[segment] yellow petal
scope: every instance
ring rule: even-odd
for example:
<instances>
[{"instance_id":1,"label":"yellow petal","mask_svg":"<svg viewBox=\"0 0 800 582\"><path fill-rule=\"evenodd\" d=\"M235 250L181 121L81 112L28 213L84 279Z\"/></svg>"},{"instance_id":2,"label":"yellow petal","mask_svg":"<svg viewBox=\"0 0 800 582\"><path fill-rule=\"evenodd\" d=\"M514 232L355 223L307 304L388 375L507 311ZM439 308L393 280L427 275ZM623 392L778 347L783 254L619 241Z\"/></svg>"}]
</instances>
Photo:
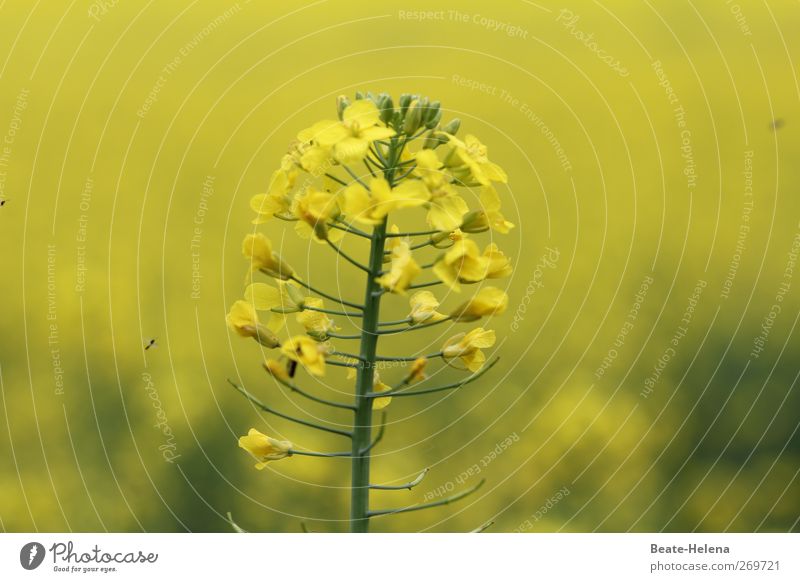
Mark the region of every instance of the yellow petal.
<instances>
[{"instance_id":1,"label":"yellow petal","mask_svg":"<svg viewBox=\"0 0 800 582\"><path fill-rule=\"evenodd\" d=\"M361 99L350 104L344 111L342 116L344 124L351 124L355 123L362 127L366 127L374 125L379 122L379 111L373 102L368 99Z\"/></svg>"},{"instance_id":2,"label":"yellow petal","mask_svg":"<svg viewBox=\"0 0 800 582\"><path fill-rule=\"evenodd\" d=\"M280 291L276 288L270 285L263 283L253 283L246 288L244 294L246 301L253 305L256 310L262 311L266 311L276 307L283 306L283 303Z\"/></svg>"},{"instance_id":3,"label":"yellow petal","mask_svg":"<svg viewBox=\"0 0 800 582\"><path fill-rule=\"evenodd\" d=\"M369 147L369 141L358 137L349 136L342 139L335 144L333 149L335 159L344 164L354 164L359 162L365 158Z\"/></svg>"}]
</instances>

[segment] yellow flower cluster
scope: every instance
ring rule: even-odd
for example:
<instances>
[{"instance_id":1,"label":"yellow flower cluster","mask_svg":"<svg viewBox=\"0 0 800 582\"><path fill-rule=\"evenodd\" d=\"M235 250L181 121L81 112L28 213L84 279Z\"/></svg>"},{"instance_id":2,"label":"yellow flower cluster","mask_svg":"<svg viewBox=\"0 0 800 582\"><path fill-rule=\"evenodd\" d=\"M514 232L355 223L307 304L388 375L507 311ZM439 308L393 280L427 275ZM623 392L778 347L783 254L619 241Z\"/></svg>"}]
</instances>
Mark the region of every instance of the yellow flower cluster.
<instances>
[{"instance_id":1,"label":"yellow flower cluster","mask_svg":"<svg viewBox=\"0 0 800 582\"><path fill-rule=\"evenodd\" d=\"M348 231L370 238L360 229L374 229L372 244L378 239L384 251L382 272L360 265L380 293L408 295L410 311L405 321L410 327L432 325L443 322L468 323L505 312L509 299L503 289L485 285L451 311L443 308L433 291L416 289L440 284L457 293L465 286L511 275L511 261L493 242L481 248L471 236L488 231L505 234L515 227L502 213L501 196L496 186L508 183L505 171L488 157L488 149L474 134L457 139L458 119L440 126L441 112L438 103L412 97L394 108L388 96L358 96L353 103L341 96L336 120L324 119L301 131L271 176L266 191L249 199L256 226L275 218L294 223L295 232L303 238L330 245L348 261L355 262L336 244ZM326 373L326 358L343 356L327 347L329 337L354 338L335 334L339 329L329 315L346 315L337 304L329 311L319 293L298 278L293 268L284 261L265 234L255 232L244 237L241 250L250 263L250 276L258 272L274 279L274 284L249 281L242 299L234 302L227 317L228 326L240 336L256 339L264 348L277 350L281 357L264 361L265 371L283 383L291 382L297 364L317 378ZM449 364L460 361L469 371L478 371L487 360L483 351L495 344L495 332L480 327L447 339L437 356ZM275 440L252 429L238 443L258 460L257 468L262 469L266 463L292 454L290 442ZM396 225L387 226L389 218L407 211L410 216L417 212L423 227L404 234ZM415 359L403 383L408 384L424 379L427 359ZM290 333L288 339L280 340L277 333L288 328L290 314L305 331L304 336ZM375 373L372 383L373 394L393 390ZM385 408L392 400L391 395L372 398L373 409ZM418 262L415 252L434 251L429 259ZM435 279L417 282L426 270ZM467 200L478 201L477 208L471 208ZM337 298L321 292L329 301Z\"/></svg>"}]
</instances>

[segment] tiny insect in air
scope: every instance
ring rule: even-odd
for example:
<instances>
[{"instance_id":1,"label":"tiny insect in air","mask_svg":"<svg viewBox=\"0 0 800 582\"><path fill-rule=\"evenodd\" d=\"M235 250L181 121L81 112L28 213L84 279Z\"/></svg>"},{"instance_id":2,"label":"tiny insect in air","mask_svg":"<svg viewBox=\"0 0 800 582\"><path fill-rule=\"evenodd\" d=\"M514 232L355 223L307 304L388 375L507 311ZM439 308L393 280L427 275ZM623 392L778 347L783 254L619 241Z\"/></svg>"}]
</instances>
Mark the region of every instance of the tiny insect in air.
<instances>
[{"instance_id":1,"label":"tiny insect in air","mask_svg":"<svg viewBox=\"0 0 800 582\"><path fill-rule=\"evenodd\" d=\"M149 340L144 349L146 350L150 350L149 349L157 346L156 339L158 338L153 338Z\"/></svg>"},{"instance_id":2,"label":"tiny insect in air","mask_svg":"<svg viewBox=\"0 0 800 582\"><path fill-rule=\"evenodd\" d=\"M772 131L776 131L781 128L785 125L785 121L781 118L775 118L770 124L770 128Z\"/></svg>"},{"instance_id":3,"label":"tiny insect in air","mask_svg":"<svg viewBox=\"0 0 800 582\"><path fill-rule=\"evenodd\" d=\"M7 199L0 199L0 207L1 207L5 206L8 201Z\"/></svg>"}]
</instances>

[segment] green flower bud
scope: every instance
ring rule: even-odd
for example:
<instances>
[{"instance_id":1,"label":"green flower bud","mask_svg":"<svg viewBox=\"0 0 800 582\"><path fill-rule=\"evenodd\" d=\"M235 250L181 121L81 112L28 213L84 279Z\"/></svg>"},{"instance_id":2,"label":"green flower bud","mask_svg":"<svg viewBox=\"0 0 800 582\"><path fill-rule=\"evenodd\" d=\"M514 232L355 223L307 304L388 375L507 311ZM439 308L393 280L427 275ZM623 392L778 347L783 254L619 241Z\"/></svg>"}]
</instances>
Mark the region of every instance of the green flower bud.
<instances>
[{"instance_id":1,"label":"green flower bud","mask_svg":"<svg viewBox=\"0 0 800 582\"><path fill-rule=\"evenodd\" d=\"M345 95L341 95L337 97L337 109L338 117L341 121L343 118L343 113L346 108L350 105L349 99Z\"/></svg>"},{"instance_id":2,"label":"green flower bud","mask_svg":"<svg viewBox=\"0 0 800 582\"><path fill-rule=\"evenodd\" d=\"M412 135L418 128L421 121L422 110L418 101L414 101L409 107L408 111L405 117L403 130L408 135Z\"/></svg>"},{"instance_id":3,"label":"green flower bud","mask_svg":"<svg viewBox=\"0 0 800 582\"><path fill-rule=\"evenodd\" d=\"M408 107L411 103L412 99L411 95L407 94L401 94L398 102L399 104L402 116L405 117Z\"/></svg>"},{"instance_id":4,"label":"green flower bud","mask_svg":"<svg viewBox=\"0 0 800 582\"><path fill-rule=\"evenodd\" d=\"M428 97L423 97L419 99L420 117L420 125L424 124L424 123L428 116L429 106L430 105Z\"/></svg>"},{"instance_id":5,"label":"green flower bud","mask_svg":"<svg viewBox=\"0 0 800 582\"><path fill-rule=\"evenodd\" d=\"M255 329L254 339L266 348L273 349L281 345L279 338L268 328L259 322Z\"/></svg>"},{"instance_id":6,"label":"green flower bud","mask_svg":"<svg viewBox=\"0 0 800 582\"><path fill-rule=\"evenodd\" d=\"M356 91L355 94L355 99L357 100L361 100L364 98L364 94L360 91Z\"/></svg>"},{"instance_id":7,"label":"green flower bud","mask_svg":"<svg viewBox=\"0 0 800 582\"><path fill-rule=\"evenodd\" d=\"M423 141L422 148L425 149L434 149L442 143L439 138L434 135L434 131L429 131L426 135Z\"/></svg>"},{"instance_id":8,"label":"green flower bud","mask_svg":"<svg viewBox=\"0 0 800 582\"><path fill-rule=\"evenodd\" d=\"M451 135L456 135L460 127L461 123L460 118L454 118L449 122L442 127L442 131L443 131Z\"/></svg>"},{"instance_id":9,"label":"green flower bud","mask_svg":"<svg viewBox=\"0 0 800 582\"><path fill-rule=\"evenodd\" d=\"M436 127L440 121L442 117L442 111L437 104L436 109L429 108L429 112L433 110L433 115L428 115L428 119L425 123L425 125L428 129L432 129Z\"/></svg>"},{"instance_id":10,"label":"green flower bud","mask_svg":"<svg viewBox=\"0 0 800 582\"><path fill-rule=\"evenodd\" d=\"M379 104L378 107L380 111L380 117L383 122L388 125L392 119L394 115L394 105L391 96L387 95L384 95Z\"/></svg>"},{"instance_id":11,"label":"green flower bud","mask_svg":"<svg viewBox=\"0 0 800 582\"><path fill-rule=\"evenodd\" d=\"M304 294L300 288L295 285L290 283L290 284L285 285L285 289L288 296L291 301L296 305L302 307L303 303L306 298Z\"/></svg>"},{"instance_id":12,"label":"green flower bud","mask_svg":"<svg viewBox=\"0 0 800 582\"><path fill-rule=\"evenodd\" d=\"M432 101L428 106L424 120L426 122L431 120L441 108L441 105L440 101Z\"/></svg>"},{"instance_id":13,"label":"green flower bud","mask_svg":"<svg viewBox=\"0 0 800 582\"><path fill-rule=\"evenodd\" d=\"M462 224L460 228L463 232L472 233L477 233L486 231L490 226L485 212L481 210L476 210L466 213L463 217Z\"/></svg>"}]
</instances>

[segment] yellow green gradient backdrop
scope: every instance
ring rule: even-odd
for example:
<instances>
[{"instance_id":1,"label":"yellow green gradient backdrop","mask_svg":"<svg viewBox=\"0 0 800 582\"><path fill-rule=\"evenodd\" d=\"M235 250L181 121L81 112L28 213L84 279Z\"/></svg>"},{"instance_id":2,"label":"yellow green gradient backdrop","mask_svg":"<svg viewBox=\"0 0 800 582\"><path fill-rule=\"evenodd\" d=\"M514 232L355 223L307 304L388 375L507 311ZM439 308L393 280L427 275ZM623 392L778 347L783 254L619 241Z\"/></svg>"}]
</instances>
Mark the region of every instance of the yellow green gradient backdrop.
<instances>
[{"instance_id":1,"label":"yellow green gradient backdrop","mask_svg":"<svg viewBox=\"0 0 800 582\"><path fill-rule=\"evenodd\" d=\"M796 2L712 0L424 2L191 2L6 0L0 4L0 158L1 330L0 526L4 530L229 531L225 513L253 531L344 530L349 472L347 461L292 457L258 473L235 440L252 426L312 448L335 450L343 443L259 414L226 384L230 376L287 412L345 421L279 390L262 374L257 344L231 336L223 320L229 304L241 295L245 269L239 242L252 227L248 199L262 190L296 131L335 113L335 96L361 90L427 93L488 145L491 157L508 171L510 187L500 192L516 229L496 242L514 259L509 311L493 320L500 363L483 380L455 393L392 402L389 429L373 463L375 480L400 482L431 466L427 479L412 492L377 492L374 506L401 506L488 481L476 495L452 506L373 521L374 531L466 531L494 519L493 531L797 531L800 514L798 344L800 216L798 39L800 7ZM321 245L306 243L278 221L262 229L314 283L360 298L362 279ZM437 327L431 333L384 343L387 353L424 353L444 339ZM320 390L351 390L343 376L332 372ZM388 314L403 315L404 300L390 297Z\"/></svg>"}]
</instances>

